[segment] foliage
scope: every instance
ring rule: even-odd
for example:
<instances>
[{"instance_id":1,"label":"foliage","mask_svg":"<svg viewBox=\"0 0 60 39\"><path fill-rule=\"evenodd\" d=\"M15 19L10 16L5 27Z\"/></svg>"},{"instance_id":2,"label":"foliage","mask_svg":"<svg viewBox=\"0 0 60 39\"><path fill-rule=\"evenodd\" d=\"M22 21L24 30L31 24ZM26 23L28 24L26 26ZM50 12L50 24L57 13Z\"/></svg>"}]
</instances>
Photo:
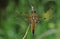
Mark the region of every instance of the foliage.
<instances>
[{"instance_id":1,"label":"foliage","mask_svg":"<svg viewBox=\"0 0 60 39\"><path fill-rule=\"evenodd\" d=\"M60 28L60 1L58 0L0 0L0 20L1 18L0 27L0 39L22 39L25 33L27 28L29 25L29 21L28 20L29 16L31 13L31 7L32 5L35 9L36 11L36 15L37 13L39 20L40 18L43 20L40 20L40 23L36 23L35 30L35 34L33 38L32 34L31 27L30 27L27 35L25 39L60 39L60 30L59 32Z\"/></svg>"}]
</instances>

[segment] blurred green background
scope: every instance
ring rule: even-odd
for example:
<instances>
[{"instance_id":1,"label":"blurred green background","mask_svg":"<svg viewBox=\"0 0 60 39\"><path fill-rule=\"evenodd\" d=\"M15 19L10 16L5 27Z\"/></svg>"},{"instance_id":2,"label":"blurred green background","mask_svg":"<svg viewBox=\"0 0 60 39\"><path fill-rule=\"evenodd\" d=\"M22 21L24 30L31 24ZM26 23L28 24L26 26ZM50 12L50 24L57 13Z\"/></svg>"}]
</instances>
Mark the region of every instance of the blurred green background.
<instances>
[{"instance_id":1,"label":"blurred green background","mask_svg":"<svg viewBox=\"0 0 60 39\"><path fill-rule=\"evenodd\" d=\"M0 39L22 39L26 31L28 26L29 26L29 23L28 18L31 13L31 5L35 8L36 12L36 13L38 16L38 18L46 18L44 20L40 20L39 19L40 23L36 23L35 30L35 36L34 37L32 36L31 27L30 27L27 35L25 39L60 39L60 0L0 0ZM47 13L47 11L48 11L48 12Z\"/></svg>"}]
</instances>

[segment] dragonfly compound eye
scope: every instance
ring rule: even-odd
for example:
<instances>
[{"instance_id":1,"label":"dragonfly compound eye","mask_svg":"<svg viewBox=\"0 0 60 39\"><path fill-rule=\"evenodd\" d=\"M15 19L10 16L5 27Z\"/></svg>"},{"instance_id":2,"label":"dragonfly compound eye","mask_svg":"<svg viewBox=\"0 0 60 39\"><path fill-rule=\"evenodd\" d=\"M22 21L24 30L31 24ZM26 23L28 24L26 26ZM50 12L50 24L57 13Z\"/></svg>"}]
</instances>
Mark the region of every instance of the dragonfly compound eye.
<instances>
[{"instance_id":1,"label":"dragonfly compound eye","mask_svg":"<svg viewBox=\"0 0 60 39\"><path fill-rule=\"evenodd\" d=\"M32 11L32 13L36 13L36 11Z\"/></svg>"}]
</instances>

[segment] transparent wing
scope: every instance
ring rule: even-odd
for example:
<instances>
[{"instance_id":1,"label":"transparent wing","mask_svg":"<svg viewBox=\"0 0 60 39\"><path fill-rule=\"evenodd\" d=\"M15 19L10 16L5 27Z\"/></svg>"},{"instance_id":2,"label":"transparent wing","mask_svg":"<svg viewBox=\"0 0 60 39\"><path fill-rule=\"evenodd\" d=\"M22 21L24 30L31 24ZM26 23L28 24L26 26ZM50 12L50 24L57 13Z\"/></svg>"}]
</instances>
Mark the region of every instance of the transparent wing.
<instances>
[{"instance_id":1,"label":"transparent wing","mask_svg":"<svg viewBox=\"0 0 60 39\"><path fill-rule=\"evenodd\" d=\"M21 20L27 22L29 21L29 13L24 12L26 13L22 12L20 12L16 11L17 15L18 14L16 19L19 20Z\"/></svg>"},{"instance_id":2,"label":"transparent wing","mask_svg":"<svg viewBox=\"0 0 60 39\"><path fill-rule=\"evenodd\" d=\"M46 21L48 21L53 18L53 11L54 10L51 9L47 10L47 11L43 13L38 15L38 17L39 21L43 21L41 20Z\"/></svg>"}]
</instances>

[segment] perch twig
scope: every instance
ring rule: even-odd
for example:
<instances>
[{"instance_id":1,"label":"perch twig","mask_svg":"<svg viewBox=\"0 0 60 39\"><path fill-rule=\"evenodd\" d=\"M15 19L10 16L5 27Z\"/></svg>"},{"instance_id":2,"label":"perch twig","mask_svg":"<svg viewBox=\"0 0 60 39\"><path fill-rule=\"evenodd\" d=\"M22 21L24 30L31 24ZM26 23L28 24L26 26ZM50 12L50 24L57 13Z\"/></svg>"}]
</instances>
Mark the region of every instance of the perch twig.
<instances>
[{"instance_id":1,"label":"perch twig","mask_svg":"<svg viewBox=\"0 0 60 39\"><path fill-rule=\"evenodd\" d=\"M28 26L28 27L25 34L22 39L25 39L28 33L30 26Z\"/></svg>"}]
</instances>

